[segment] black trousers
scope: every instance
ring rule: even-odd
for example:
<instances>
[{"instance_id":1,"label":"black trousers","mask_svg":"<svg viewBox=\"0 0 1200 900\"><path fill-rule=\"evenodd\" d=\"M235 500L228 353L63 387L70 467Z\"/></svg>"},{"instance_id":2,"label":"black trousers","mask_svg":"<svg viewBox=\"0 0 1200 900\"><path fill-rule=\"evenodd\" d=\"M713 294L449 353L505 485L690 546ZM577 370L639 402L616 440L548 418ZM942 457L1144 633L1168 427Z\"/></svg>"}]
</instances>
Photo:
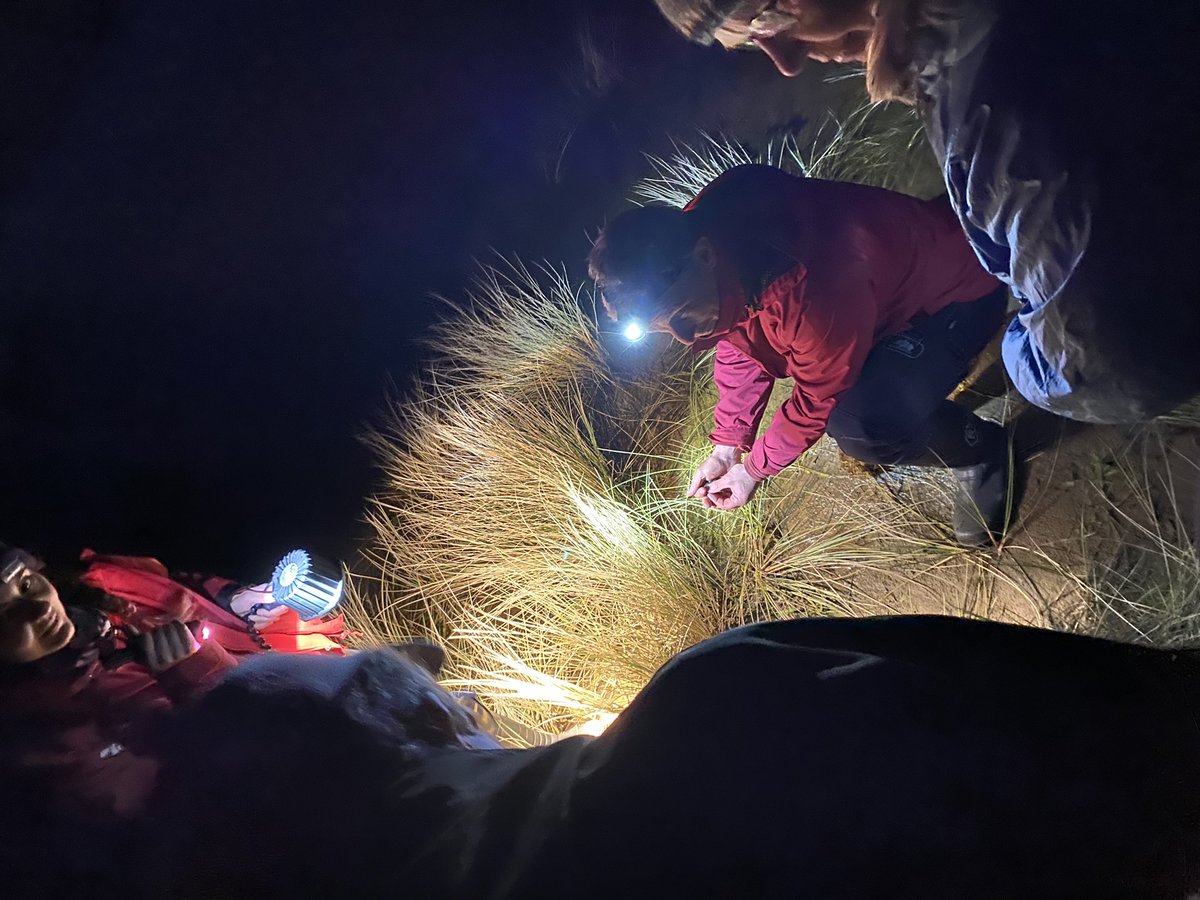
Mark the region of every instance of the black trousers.
<instances>
[{"instance_id":1,"label":"black trousers","mask_svg":"<svg viewBox=\"0 0 1200 900\"><path fill-rule=\"evenodd\" d=\"M1008 295L1005 288L974 301L955 303L933 315L916 317L906 331L881 339L868 356L858 381L840 396L826 429L846 454L868 464L887 465L902 464L967 466L990 459L1006 439L1003 429L946 398L966 375L972 362L998 332L1004 320Z\"/></svg>"}]
</instances>

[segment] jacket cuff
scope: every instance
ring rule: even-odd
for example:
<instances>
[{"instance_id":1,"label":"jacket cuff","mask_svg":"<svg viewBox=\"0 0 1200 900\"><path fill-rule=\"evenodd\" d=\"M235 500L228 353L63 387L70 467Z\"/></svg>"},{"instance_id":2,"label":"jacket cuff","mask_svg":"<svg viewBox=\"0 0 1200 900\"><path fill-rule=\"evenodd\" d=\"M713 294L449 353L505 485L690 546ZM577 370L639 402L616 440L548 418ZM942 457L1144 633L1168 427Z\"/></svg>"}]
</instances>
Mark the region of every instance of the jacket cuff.
<instances>
[{"instance_id":1,"label":"jacket cuff","mask_svg":"<svg viewBox=\"0 0 1200 900\"><path fill-rule=\"evenodd\" d=\"M752 455L748 454L742 459L742 464L748 474L757 481L760 482L771 476L764 472L754 463Z\"/></svg>"},{"instance_id":2,"label":"jacket cuff","mask_svg":"<svg viewBox=\"0 0 1200 900\"><path fill-rule=\"evenodd\" d=\"M713 445L735 447L745 453L749 452L753 444L754 435L746 432L723 430L716 430L707 437Z\"/></svg>"},{"instance_id":3,"label":"jacket cuff","mask_svg":"<svg viewBox=\"0 0 1200 900\"><path fill-rule=\"evenodd\" d=\"M159 684L175 704L186 703L208 690L226 671L237 666L236 660L218 643L211 638L202 642L196 653L157 676Z\"/></svg>"},{"instance_id":4,"label":"jacket cuff","mask_svg":"<svg viewBox=\"0 0 1200 900\"><path fill-rule=\"evenodd\" d=\"M743 458L742 463L748 473L757 480L762 481L777 474L794 460L790 460L782 465L772 462L767 456L764 442L761 438L755 442L750 452Z\"/></svg>"}]
</instances>

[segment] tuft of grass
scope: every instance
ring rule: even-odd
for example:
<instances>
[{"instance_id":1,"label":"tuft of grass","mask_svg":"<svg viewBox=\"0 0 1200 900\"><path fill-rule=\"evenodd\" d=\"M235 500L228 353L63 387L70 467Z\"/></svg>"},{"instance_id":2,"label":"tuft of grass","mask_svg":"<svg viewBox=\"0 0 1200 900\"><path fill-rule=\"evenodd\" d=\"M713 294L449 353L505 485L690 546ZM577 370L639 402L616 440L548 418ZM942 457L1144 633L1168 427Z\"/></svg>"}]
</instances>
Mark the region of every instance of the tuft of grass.
<instances>
[{"instance_id":1,"label":"tuft of grass","mask_svg":"<svg viewBox=\"0 0 1200 900\"><path fill-rule=\"evenodd\" d=\"M683 207L712 180L733 167L748 164L772 165L797 176L848 181L875 186L923 197L933 196L945 189L924 138L920 121L913 109L866 105L853 111L843 119L828 117L818 124L776 136L758 150L722 137L702 133L694 144L673 141L674 152L670 157L646 156L653 173L636 184L632 192L634 202Z\"/></svg>"},{"instance_id":2,"label":"tuft of grass","mask_svg":"<svg viewBox=\"0 0 1200 900\"><path fill-rule=\"evenodd\" d=\"M892 534L902 531L902 509L875 483L801 467L773 481L743 515L711 512L682 496L695 465L704 455L713 391L708 363L670 353L635 377L615 374L596 323L580 311L582 297L555 271L534 274L520 265L483 274L467 311L437 334L438 360L405 402L393 405L385 425L368 436L385 478L367 516L376 536L368 552L377 579L360 583L346 603L351 622L368 642L393 642L418 634L447 642L458 662L450 677L475 690L499 711L531 726L561 728L622 708L660 665L686 646L743 622L803 615L859 614L869 610L854 588L864 577L890 578L897 556L912 555ZM830 490L843 493L838 506L829 505Z\"/></svg>"},{"instance_id":3,"label":"tuft of grass","mask_svg":"<svg viewBox=\"0 0 1200 900\"><path fill-rule=\"evenodd\" d=\"M1200 462L1173 446L1161 422L1139 430L1117 447L1093 458L1089 482L1093 497L1088 524L1091 538L1086 542L1088 582L1091 592L1089 631L1124 640L1173 647L1200 646L1200 562L1194 540L1189 536L1190 514L1183 506L1180 480L1200 481Z\"/></svg>"}]
</instances>

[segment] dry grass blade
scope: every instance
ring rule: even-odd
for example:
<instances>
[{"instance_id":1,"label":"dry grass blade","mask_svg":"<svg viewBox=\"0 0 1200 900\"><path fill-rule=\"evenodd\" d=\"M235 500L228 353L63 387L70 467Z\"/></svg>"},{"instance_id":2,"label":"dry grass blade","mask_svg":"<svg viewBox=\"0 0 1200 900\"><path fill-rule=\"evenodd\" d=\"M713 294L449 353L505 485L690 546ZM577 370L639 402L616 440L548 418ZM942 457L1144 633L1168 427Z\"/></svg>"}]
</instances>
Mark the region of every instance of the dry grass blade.
<instances>
[{"instance_id":1,"label":"dry grass blade","mask_svg":"<svg viewBox=\"0 0 1200 900\"><path fill-rule=\"evenodd\" d=\"M721 137L702 133L694 145L673 140L674 153L668 157L646 156L654 173L636 184L632 193L635 202L683 207L710 182L730 168L747 164L772 165L799 176L856 182L921 196L931 196L944 189L915 114L912 110L864 105L842 120L831 118L797 132L782 134L756 150Z\"/></svg>"}]
</instances>

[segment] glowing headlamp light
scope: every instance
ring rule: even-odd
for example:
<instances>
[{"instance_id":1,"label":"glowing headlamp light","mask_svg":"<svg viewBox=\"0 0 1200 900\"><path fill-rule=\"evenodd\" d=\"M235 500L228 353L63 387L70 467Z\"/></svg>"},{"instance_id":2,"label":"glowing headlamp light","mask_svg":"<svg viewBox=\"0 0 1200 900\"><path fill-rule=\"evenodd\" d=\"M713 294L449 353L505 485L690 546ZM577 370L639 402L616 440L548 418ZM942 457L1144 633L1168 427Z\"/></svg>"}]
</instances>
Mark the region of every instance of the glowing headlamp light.
<instances>
[{"instance_id":1,"label":"glowing headlamp light","mask_svg":"<svg viewBox=\"0 0 1200 900\"><path fill-rule=\"evenodd\" d=\"M270 586L273 600L281 603L296 611L303 620L315 619L331 612L340 602L343 592L343 580L338 566L311 554L304 550L297 549L286 554L275 567Z\"/></svg>"},{"instance_id":2,"label":"glowing headlamp light","mask_svg":"<svg viewBox=\"0 0 1200 900\"><path fill-rule=\"evenodd\" d=\"M624 327L623 333L626 339L631 342L635 342L639 341L644 337L646 333L645 329L641 323L636 321L632 321Z\"/></svg>"}]
</instances>

